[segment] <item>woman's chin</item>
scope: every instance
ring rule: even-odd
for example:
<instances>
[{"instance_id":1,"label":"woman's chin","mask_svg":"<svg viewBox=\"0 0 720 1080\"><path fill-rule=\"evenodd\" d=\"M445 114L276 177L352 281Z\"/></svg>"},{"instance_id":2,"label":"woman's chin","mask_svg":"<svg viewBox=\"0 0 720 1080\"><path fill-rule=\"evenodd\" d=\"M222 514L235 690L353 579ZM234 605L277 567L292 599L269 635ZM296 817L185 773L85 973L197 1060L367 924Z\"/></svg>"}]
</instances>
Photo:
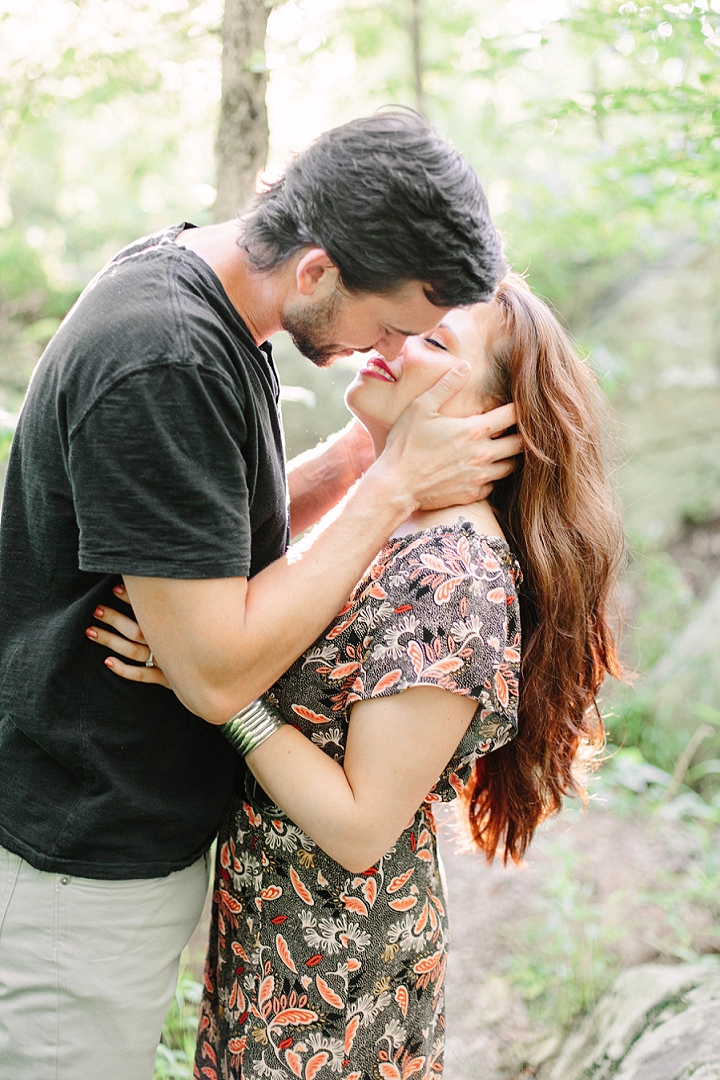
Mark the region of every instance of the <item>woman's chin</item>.
<instances>
[{"instance_id":1,"label":"woman's chin","mask_svg":"<svg viewBox=\"0 0 720 1080\"><path fill-rule=\"evenodd\" d=\"M364 387L353 382L345 393L345 404L347 408L371 433L375 431L388 433L398 417L389 418L387 407L377 410L372 407L373 403L362 399L370 396L363 393Z\"/></svg>"},{"instance_id":2,"label":"woman's chin","mask_svg":"<svg viewBox=\"0 0 720 1080\"><path fill-rule=\"evenodd\" d=\"M367 431L373 441L377 455L381 452L392 426L385 422L361 409L354 407L346 397L346 405L348 409L362 425Z\"/></svg>"}]
</instances>

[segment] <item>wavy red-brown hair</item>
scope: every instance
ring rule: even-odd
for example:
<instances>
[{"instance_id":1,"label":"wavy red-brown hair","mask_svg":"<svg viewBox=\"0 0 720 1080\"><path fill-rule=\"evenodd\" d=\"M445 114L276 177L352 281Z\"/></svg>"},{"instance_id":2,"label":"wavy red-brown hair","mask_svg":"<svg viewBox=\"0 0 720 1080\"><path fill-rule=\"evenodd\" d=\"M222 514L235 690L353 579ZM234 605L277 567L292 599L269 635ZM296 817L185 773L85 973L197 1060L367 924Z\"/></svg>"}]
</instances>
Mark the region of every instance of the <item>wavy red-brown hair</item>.
<instances>
[{"instance_id":1,"label":"wavy red-brown hair","mask_svg":"<svg viewBox=\"0 0 720 1080\"><path fill-rule=\"evenodd\" d=\"M464 793L473 839L490 860L501 849L504 860L520 860L541 820L560 809L565 793L586 797L583 772L577 764L602 746L604 732L595 699L606 672L620 677L610 610L623 547L623 530L604 461L602 399L590 367L578 357L566 332L548 307L517 274L507 274L494 296L487 350L490 367L483 394L492 403L514 402L525 451L514 474L496 485L490 501L510 545L520 560L524 578L519 594L522 637L518 729L516 739L478 761Z\"/></svg>"}]
</instances>

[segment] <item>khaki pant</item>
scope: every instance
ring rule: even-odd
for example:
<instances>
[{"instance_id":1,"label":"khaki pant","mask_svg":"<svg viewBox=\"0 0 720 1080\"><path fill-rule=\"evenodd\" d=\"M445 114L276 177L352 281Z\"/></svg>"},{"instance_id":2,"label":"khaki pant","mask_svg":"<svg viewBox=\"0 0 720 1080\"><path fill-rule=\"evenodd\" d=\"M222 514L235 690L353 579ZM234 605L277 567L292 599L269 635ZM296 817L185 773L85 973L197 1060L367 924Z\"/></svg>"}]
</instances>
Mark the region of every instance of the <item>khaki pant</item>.
<instances>
[{"instance_id":1,"label":"khaki pant","mask_svg":"<svg viewBox=\"0 0 720 1080\"><path fill-rule=\"evenodd\" d=\"M126 881L101 881L39 871L0 846L0 1079L5 1080L151 1080L162 1024L175 990L180 955L199 919L208 885L207 856L192 866L163 878Z\"/></svg>"}]
</instances>

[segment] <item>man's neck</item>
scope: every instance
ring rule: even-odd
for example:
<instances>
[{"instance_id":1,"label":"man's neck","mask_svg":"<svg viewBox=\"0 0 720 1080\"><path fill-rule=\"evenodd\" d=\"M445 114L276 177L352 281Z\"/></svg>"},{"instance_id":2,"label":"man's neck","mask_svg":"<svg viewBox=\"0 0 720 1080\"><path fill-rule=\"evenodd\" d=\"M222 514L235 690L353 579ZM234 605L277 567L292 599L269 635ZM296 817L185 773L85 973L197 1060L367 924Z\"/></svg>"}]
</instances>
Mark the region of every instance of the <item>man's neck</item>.
<instances>
[{"instance_id":1,"label":"man's neck","mask_svg":"<svg viewBox=\"0 0 720 1080\"><path fill-rule=\"evenodd\" d=\"M281 329L283 302L286 290L286 267L271 273L256 272L251 268L245 249L238 243L239 227L237 220L185 230L176 239L177 243L192 250L210 266L219 279L230 301L241 317L258 345Z\"/></svg>"}]
</instances>

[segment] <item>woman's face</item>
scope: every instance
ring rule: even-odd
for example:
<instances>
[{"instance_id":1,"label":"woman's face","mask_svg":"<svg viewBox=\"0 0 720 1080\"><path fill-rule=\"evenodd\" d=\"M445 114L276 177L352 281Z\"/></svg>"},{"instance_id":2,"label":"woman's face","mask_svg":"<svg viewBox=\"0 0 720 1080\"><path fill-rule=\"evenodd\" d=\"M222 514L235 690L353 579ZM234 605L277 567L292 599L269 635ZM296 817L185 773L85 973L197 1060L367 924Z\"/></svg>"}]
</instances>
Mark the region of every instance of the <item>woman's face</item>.
<instances>
[{"instance_id":1,"label":"woman's face","mask_svg":"<svg viewBox=\"0 0 720 1080\"><path fill-rule=\"evenodd\" d=\"M461 359L470 362L472 370L467 383L441 410L443 414L453 416L469 416L482 412L481 393L488 367L486 348L496 306L491 301L468 308L450 310L434 329L425 334L408 338L399 354L389 362L374 352L370 355L346 393L346 404L376 440L385 436L411 401L430 388Z\"/></svg>"}]
</instances>

